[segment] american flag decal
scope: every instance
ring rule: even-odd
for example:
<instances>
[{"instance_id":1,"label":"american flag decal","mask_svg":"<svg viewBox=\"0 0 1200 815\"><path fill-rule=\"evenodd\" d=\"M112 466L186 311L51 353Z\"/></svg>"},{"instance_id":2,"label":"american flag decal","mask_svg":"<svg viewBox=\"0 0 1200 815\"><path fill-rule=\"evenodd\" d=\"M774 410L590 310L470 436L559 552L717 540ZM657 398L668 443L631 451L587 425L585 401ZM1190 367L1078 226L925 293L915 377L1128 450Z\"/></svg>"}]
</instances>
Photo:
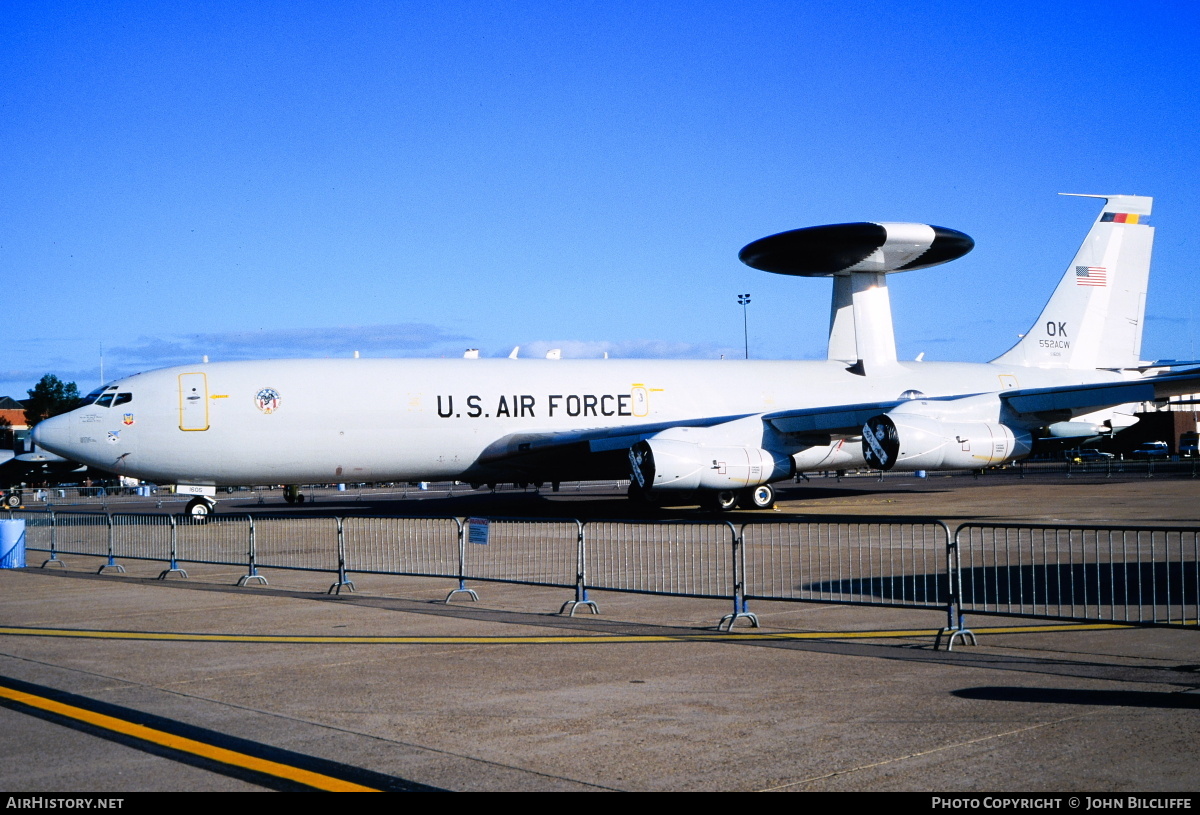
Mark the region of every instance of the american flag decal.
<instances>
[{"instance_id":1,"label":"american flag decal","mask_svg":"<svg viewBox=\"0 0 1200 815\"><path fill-rule=\"evenodd\" d=\"M1107 273L1105 267L1075 266L1076 283L1080 286L1090 286L1105 287L1107 284Z\"/></svg>"}]
</instances>

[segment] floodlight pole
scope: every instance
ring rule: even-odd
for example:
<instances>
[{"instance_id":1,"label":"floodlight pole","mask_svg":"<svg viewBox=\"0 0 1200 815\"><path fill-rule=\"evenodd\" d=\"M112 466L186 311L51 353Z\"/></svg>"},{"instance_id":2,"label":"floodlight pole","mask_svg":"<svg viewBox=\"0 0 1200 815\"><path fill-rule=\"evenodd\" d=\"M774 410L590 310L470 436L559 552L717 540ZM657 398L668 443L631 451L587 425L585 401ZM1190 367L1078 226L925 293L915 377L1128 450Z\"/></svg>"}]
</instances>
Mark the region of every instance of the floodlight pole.
<instances>
[{"instance_id":1,"label":"floodlight pole","mask_svg":"<svg viewBox=\"0 0 1200 815\"><path fill-rule=\"evenodd\" d=\"M744 330L744 337L745 357L748 361L748 322L746 306L750 303L750 293L739 294L737 302L743 306Z\"/></svg>"}]
</instances>

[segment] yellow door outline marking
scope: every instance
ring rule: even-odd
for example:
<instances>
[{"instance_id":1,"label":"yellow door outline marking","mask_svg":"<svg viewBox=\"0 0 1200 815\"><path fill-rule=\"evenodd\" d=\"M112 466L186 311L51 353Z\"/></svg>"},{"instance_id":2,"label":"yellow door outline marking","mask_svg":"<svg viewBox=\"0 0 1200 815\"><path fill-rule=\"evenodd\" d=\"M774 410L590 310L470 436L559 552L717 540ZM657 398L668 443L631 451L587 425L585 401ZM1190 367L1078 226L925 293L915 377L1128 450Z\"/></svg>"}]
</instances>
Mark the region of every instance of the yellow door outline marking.
<instances>
[{"instance_id":1,"label":"yellow door outline marking","mask_svg":"<svg viewBox=\"0 0 1200 815\"><path fill-rule=\"evenodd\" d=\"M179 391L179 430L190 432L208 430L210 426L207 380L206 374L202 372L186 372L178 375ZM204 395L200 398L199 405L203 405L204 416L203 421L203 426L189 426L189 422L193 421L197 417L188 412L185 402L185 377L199 377L199 383ZM189 379L188 383L196 380Z\"/></svg>"}]
</instances>

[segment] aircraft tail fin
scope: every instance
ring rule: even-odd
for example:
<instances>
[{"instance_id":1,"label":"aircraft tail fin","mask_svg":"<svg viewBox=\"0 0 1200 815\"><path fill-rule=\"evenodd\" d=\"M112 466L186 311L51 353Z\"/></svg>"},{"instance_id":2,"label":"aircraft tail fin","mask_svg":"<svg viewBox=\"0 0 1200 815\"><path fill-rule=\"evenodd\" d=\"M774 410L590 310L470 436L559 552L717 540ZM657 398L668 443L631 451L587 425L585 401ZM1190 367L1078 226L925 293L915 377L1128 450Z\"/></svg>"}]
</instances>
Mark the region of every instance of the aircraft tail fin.
<instances>
[{"instance_id":1,"label":"aircraft tail fin","mask_svg":"<svg viewBox=\"0 0 1200 815\"><path fill-rule=\"evenodd\" d=\"M1083 195L1105 200L1105 205L1034 326L1015 346L992 362L1033 367L1086 369L1135 367L1140 360L1145 304L1154 229L1145 223L1151 213L1153 198L1127 195Z\"/></svg>"}]
</instances>

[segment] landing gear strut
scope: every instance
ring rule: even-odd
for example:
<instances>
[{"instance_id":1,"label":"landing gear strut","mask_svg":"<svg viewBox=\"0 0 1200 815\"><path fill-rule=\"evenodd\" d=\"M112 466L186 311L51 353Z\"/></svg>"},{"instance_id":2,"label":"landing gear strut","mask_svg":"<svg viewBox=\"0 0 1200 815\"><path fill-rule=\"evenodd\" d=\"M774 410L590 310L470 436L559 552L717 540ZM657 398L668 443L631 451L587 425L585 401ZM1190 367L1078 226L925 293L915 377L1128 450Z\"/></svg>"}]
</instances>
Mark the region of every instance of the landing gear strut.
<instances>
[{"instance_id":1,"label":"landing gear strut","mask_svg":"<svg viewBox=\"0 0 1200 815\"><path fill-rule=\"evenodd\" d=\"M299 490L301 489L296 485L289 485L285 487L284 498L288 504L299 503L304 503L305 497Z\"/></svg>"}]
</instances>

